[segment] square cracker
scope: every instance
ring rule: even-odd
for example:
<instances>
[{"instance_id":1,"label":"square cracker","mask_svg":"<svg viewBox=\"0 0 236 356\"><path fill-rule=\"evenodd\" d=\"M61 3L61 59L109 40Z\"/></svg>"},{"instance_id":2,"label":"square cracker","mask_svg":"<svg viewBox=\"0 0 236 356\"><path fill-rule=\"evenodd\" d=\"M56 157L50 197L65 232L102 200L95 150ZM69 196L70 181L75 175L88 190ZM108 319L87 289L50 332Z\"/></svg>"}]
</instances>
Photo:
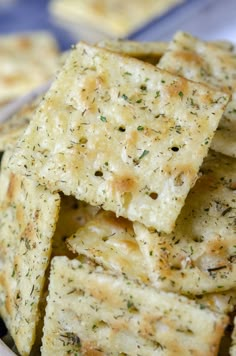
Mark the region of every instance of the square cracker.
<instances>
[{"instance_id":1,"label":"square cracker","mask_svg":"<svg viewBox=\"0 0 236 356\"><path fill-rule=\"evenodd\" d=\"M99 0L99 3L95 0L52 0L50 3L50 10L52 14L62 20L66 20L76 24L86 24L102 32L104 38L104 33L110 36L115 36L122 37L142 26L148 21L172 8L175 5L183 1L181 0L146 0L145 2L142 0L122 1L118 0Z\"/></svg>"},{"instance_id":2,"label":"square cracker","mask_svg":"<svg viewBox=\"0 0 236 356\"><path fill-rule=\"evenodd\" d=\"M5 103L27 93L36 87L44 83L54 75L58 67L59 61L59 50L55 39L49 32L39 31L38 32L6 35L0 35L0 105Z\"/></svg>"},{"instance_id":3,"label":"square cracker","mask_svg":"<svg viewBox=\"0 0 236 356\"><path fill-rule=\"evenodd\" d=\"M69 260L65 257L55 257L52 262L50 278L48 306L47 304L42 345L42 355L64 355L71 354L116 355L120 354L133 355L171 355L175 354L184 355L216 355L219 343L227 321L227 317L200 306L184 297L170 293L158 292L152 288L105 272L101 269L95 269L87 264L82 264L76 260Z\"/></svg>"},{"instance_id":4,"label":"square cracker","mask_svg":"<svg viewBox=\"0 0 236 356\"><path fill-rule=\"evenodd\" d=\"M219 127L212 143L212 148L224 154L228 154L232 156L236 156L235 150L236 124L236 111L234 111L236 107L236 58L235 53L209 42L205 42L186 33L178 31L175 35L168 48L158 65L161 68L182 76L188 79L203 83L220 88L232 94L234 102L229 102L229 107L225 112L220 122ZM195 103L192 102L193 112L196 107Z\"/></svg>"},{"instance_id":5,"label":"square cracker","mask_svg":"<svg viewBox=\"0 0 236 356\"><path fill-rule=\"evenodd\" d=\"M77 199L86 201L92 205L102 205L104 209L114 211L116 215L141 222L148 226L153 226L158 230L168 232L173 230L175 221L183 205L187 194L197 178L198 171L228 100L228 96L221 92L213 90L203 85L194 83L159 69L149 64L102 49L80 43L71 53L63 69L47 94L44 100L38 108L34 117L18 144L11 162L13 168L33 178L53 191L60 190L67 195L75 195ZM198 109L192 112L191 99L196 103Z\"/></svg>"},{"instance_id":6,"label":"square cracker","mask_svg":"<svg viewBox=\"0 0 236 356\"><path fill-rule=\"evenodd\" d=\"M149 270L149 276L156 287L171 291L197 295L212 292L219 292L236 287L236 231L235 220L236 198L236 159L215 153L212 151L205 160L201 169L201 175L188 196L185 204L177 220L175 230L170 234L164 234L150 231L141 224L134 224L136 238L145 257Z\"/></svg>"},{"instance_id":7,"label":"square cracker","mask_svg":"<svg viewBox=\"0 0 236 356\"><path fill-rule=\"evenodd\" d=\"M0 177L0 183L1 187L0 194L0 282L0 314L4 321L21 355L28 355L35 340L36 327L39 320L39 304L43 288L45 277L45 272L48 265L51 251L51 240L54 232L59 210L60 196L55 193L51 193L45 188L32 181L25 177L13 173L8 167L9 157L12 151L6 151L3 158Z\"/></svg>"},{"instance_id":8,"label":"square cracker","mask_svg":"<svg viewBox=\"0 0 236 356\"><path fill-rule=\"evenodd\" d=\"M133 224L129 221L123 218L116 218L114 213L106 211L101 211L92 219L87 222L84 226L80 228L66 241L70 249L75 253L86 256L97 263L109 270L113 270L115 273L127 276L127 278L141 281L142 282L148 282L147 268L139 247L135 239L135 234L133 228Z\"/></svg>"},{"instance_id":9,"label":"square cracker","mask_svg":"<svg viewBox=\"0 0 236 356\"><path fill-rule=\"evenodd\" d=\"M188 33L182 32L177 32L170 43L168 48L158 65L161 68L185 77L191 80L207 84L211 86L220 88L231 93L236 90L236 79L235 75L236 71L236 60L235 53L228 50L214 43L201 40Z\"/></svg>"}]
</instances>

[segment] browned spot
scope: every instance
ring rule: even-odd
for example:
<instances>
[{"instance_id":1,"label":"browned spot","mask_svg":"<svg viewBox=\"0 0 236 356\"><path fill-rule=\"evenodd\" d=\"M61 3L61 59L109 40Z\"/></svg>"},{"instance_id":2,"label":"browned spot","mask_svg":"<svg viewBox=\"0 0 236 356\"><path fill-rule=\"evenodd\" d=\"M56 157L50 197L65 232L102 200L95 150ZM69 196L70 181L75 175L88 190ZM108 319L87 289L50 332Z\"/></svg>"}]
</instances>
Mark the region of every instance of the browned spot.
<instances>
[{"instance_id":1,"label":"browned spot","mask_svg":"<svg viewBox=\"0 0 236 356\"><path fill-rule=\"evenodd\" d=\"M137 243L135 239L133 241L131 240L124 239L118 242L120 242L120 243L125 245L127 252L136 252L138 251L139 253L139 248Z\"/></svg>"},{"instance_id":2,"label":"browned spot","mask_svg":"<svg viewBox=\"0 0 236 356\"><path fill-rule=\"evenodd\" d=\"M16 210L16 217L17 223L21 225L22 227L25 223L25 210L22 204L17 203Z\"/></svg>"},{"instance_id":3,"label":"browned spot","mask_svg":"<svg viewBox=\"0 0 236 356\"><path fill-rule=\"evenodd\" d=\"M18 189L17 190L18 184L18 180L17 176L13 173L11 173L10 176L8 188L7 193L7 199L11 201L12 201L15 196Z\"/></svg>"},{"instance_id":4,"label":"browned spot","mask_svg":"<svg viewBox=\"0 0 236 356\"><path fill-rule=\"evenodd\" d=\"M9 86L14 85L19 83L22 79L23 78L21 74L16 75L16 74L12 75L8 75L3 77L2 80L3 80L5 85Z\"/></svg>"},{"instance_id":5,"label":"browned spot","mask_svg":"<svg viewBox=\"0 0 236 356\"><path fill-rule=\"evenodd\" d=\"M143 338L148 339L151 337L149 336L154 336L156 331L156 324L157 320L161 318L156 316L157 315L145 314L144 313L140 327L140 336L145 337Z\"/></svg>"},{"instance_id":6,"label":"browned spot","mask_svg":"<svg viewBox=\"0 0 236 356\"><path fill-rule=\"evenodd\" d=\"M21 50L27 49L31 49L32 47L32 42L30 38L24 37L20 37L22 38L19 38L18 42L18 46L19 46Z\"/></svg>"},{"instance_id":7,"label":"browned spot","mask_svg":"<svg viewBox=\"0 0 236 356\"><path fill-rule=\"evenodd\" d=\"M102 351L100 351L98 345L97 346L93 343L88 341L84 341L83 343L82 341L81 353L82 355L87 356L103 356L106 354Z\"/></svg>"},{"instance_id":8,"label":"browned spot","mask_svg":"<svg viewBox=\"0 0 236 356\"><path fill-rule=\"evenodd\" d=\"M205 253L208 257L209 256L213 255L214 257L219 256L221 256L222 257L224 262L227 261L227 260L229 256L228 248L228 246L229 248L227 239L226 241L221 239L220 236L215 236L212 240L208 241L206 245L205 246Z\"/></svg>"},{"instance_id":9,"label":"browned spot","mask_svg":"<svg viewBox=\"0 0 236 356\"><path fill-rule=\"evenodd\" d=\"M34 240L35 236L35 231L34 226L32 222L29 222L21 234L21 238L25 239L26 240L30 241Z\"/></svg>"},{"instance_id":10,"label":"browned spot","mask_svg":"<svg viewBox=\"0 0 236 356\"><path fill-rule=\"evenodd\" d=\"M167 94L171 97L175 97L184 98L185 95L188 91L188 82L186 79L182 78L179 77L178 79L174 81L170 84L165 86Z\"/></svg>"},{"instance_id":11,"label":"browned spot","mask_svg":"<svg viewBox=\"0 0 236 356\"><path fill-rule=\"evenodd\" d=\"M123 331L128 330L128 326L127 321L123 319L124 320L120 319L121 320L117 319L118 320L114 320L112 324L112 333L115 334L121 332L119 331Z\"/></svg>"},{"instance_id":12,"label":"browned spot","mask_svg":"<svg viewBox=\"0 0 236 356\"><path fill-rule=\"evenodd\" d=\"M175 177L177 185L182 185L182 183L180 183L186 179L187 179L191 181L195 179L196 177L196 170L189 164L177 164L179 165L175 166L172 167L168 165L165 166L164 171L167 174L172 177Z\"/></svg>"},{"instance_id":13,"label":"browned spot","mask_svg":"<svg viewBox=\"0 0 236 356\"><path fill-rule=\"evenodd\" d=\"M114 291L112 287L112 285L105 285L102 280L101 282L98 278L96 281L93 278L92 283L88 283L86 287L89 292L97 301L102 302L108 302L110 306L115 308L120 307L120 306L122 302L123 301L121 296L119 295L114 295Z\"/></svg>"},{"instance_id":14,"label":"browned spot","mask_svg":"<svg viewBox=\"0 0 236 356\"><path fill-rule=\"evenodd\" d=\"M112 190L115 194L117 192L121 194L127 192L134 192L136 188L137 184L133 177L128 175L118 176L119 175L114 175L111 182L110 183Z\"/></svg>"},{"instance_id":15,"label":"browned spot","mask_svg":"<svg viewBox=\"0 0 236 356\"><path fill-rule=\"evenodd\" d=\"M196 66L200 68L201 67L204 65L204 62L200 56L198 56L196 52L186 51L175 51L175 56L177 60L180 60L185 62L189 65L192 63L196 65Z\"/></svg>"},{"instance_id":16,"label":"browned spot","mask_svg":"<svg viewBox=\"0 0 236 356\"><path fill-rule=\"evenodd\" d=\"M99 16L105 16L107 15L107 11L106 7L103 2L95 1L92 4L92 11Z\"/></svg>"},{"instance_id":17,"label":"browned spot","mask_svg":"<svg viewBox=\"0 0 236 356\"><path fill-rule=\"evenodd\" d=\"M136 130L129 132L129 134L127 136L126 145L131 147L135 147L138 141L139 137L138 131Z\"/></svg>"},{"instance_id":18,"label":"browned spot","mask_svg":"<svg viewBox=\"0 0 236 356\"><path fill-rule=\"evenodd\" d=\"M233 182L229 184L229 189L232 190L236 190L236 182Z\"/></svg>"}]
</instances>

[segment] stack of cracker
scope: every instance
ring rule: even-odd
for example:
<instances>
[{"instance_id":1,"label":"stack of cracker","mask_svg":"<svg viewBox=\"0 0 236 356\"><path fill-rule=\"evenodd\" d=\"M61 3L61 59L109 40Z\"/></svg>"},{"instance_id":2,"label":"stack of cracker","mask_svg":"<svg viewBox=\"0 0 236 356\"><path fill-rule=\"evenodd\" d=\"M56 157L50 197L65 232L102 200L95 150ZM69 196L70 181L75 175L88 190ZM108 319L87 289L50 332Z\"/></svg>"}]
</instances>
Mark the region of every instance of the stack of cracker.
<instances>
[{"instance_id":1,"label":"stack of cracker","mask_svg":"<svg viewBox=\"0 0 236 356\"><path fill-rule=\"evenodd\" d=\"M80 42L71 51L62 69L46 94L29 113L29 123L24 122L25 129L17 141L10 136L9 123L4 125L4 153L1 170L0 219L0 313L21 355L141 355L217 355L235 307L236 269L236 229L235 220L236 198L235 124L236 58L231 45L219 42L205 42L184 33L177 33L169 44L161 44L158 52L158 43L144 44L130 42L102 42L93 46ZM234 330L230 348L231 356L235 354L236 335ZM220 348L227 355L226 347Z\"/></svg>"}]
</instances>

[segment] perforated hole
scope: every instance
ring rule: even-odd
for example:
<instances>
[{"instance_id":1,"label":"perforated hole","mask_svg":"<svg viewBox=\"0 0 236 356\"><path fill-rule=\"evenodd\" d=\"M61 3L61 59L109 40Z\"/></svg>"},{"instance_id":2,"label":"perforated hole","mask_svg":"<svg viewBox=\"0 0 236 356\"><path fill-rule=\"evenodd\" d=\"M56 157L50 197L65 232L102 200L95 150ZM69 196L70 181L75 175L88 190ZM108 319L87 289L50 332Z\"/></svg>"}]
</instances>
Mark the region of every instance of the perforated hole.
<instances>
[{"instance_id":1,"label":"perforated hole","mask_svg":"<svg viewBox=\"0 0 236 356\"><path fill-rule=\"evenodd\" d=\"M93 174L97 177L102 177L103 176L103 172L99 170L97 171Z\"/></svg>"},{"instance_id":2,"label":"perforated hole","mask_svg":"<svg viewBox=\"0 0 236 356\"><path fill-rule=\"evenodd\" d=\"M179 147L175 146L171 147L171 150L174 152L178 152L179 151Z\"/></svg>"},{"instance_id":3,"label":"perforated hole","mask_svg":"<svg viewBox=\"0 0 236 356\"><path fill-rule=\"evenodd\" d=\"M158 198L158 194L155 192L151 192L149 195L150 198L154 200L156 200Z\"/></svg>"},{"instance_id":4,"label":"perforated hole","mask_svg":"<svg viewBox=\"0 0 236 356\"><path fill-rule=\"evenodd\" d=\"M138 308L136 307L132 301L133 300L129 300L127 303L127 307L129 312L133 314L139 314L140 312Z\"/></svg>"},{"instance_id":5,"label":"perforated hole","mask_svg":"<svg viewBox=\"0 0 236 356\"><path fill-rule=\"evenodd\" d=\"M140 89L144 91L147 90L147 86L144 84L143 83L140 87Z\"/></svg>"},{"instance_id":6,"label":"perforated hole","mask_svg":"<svg viewBox=\"0 0 236 356\"><path fill-rule=\"evenodd\" d=\"M103 242L106 242L109 238L107 236L103 236L102 239Z\"/></svg>"},{"instance_id":7,"label":"perforated hole","mask_svg":"<svg viewBox=\"0 0 236 356\"><path fill-rule=\"evenodd\" d=\"M126 130L127 129L123 126L120 126L118 130L121 132L125 132Z\"/></svg>"}]
</instances>

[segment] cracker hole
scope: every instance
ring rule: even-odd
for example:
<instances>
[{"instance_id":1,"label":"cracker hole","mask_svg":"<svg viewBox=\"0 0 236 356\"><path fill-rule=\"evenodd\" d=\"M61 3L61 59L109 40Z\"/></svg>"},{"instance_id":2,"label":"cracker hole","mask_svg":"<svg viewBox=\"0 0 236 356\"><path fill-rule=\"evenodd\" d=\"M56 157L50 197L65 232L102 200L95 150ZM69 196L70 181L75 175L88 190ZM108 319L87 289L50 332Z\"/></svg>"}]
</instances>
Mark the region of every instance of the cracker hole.
<instances>
[{"instance_id":1,"label":"cracker hole","mask_svg":"<svg viewBox=\"0 0 236 356\"><path fill-rule=\"evenodd\" d=\"M149 195L150 198L154 200L156 200L158 198L158 194L155 192L151 192Z\"/></svg>"},{"instance_id":2,"label":"cracker hole","mask_svg":"<svg viewBox=\"0 0 236 356\"><path fill-rule=\"evenodd\" d=\"M103 176L103 172L99 170L97 171L93 174L97 177L102 177Z\"/></svg>"},{"instance_id":3,"label":"cracker hole","mask_svg":"<svg viewBox=\"0 0 236 356\"><path fill-rule=\"evenodd\" d=\"M134 314L139 314L140 312L138 308L136 307L132 301L128 301L127 304L128 309L129 313Z\"/></svg>"},{"instance_id":4,"label":"cracker hole","mask_svg":"<svg viewBox=\"0 0 236 356\"><path fill-rule=\"evenodd\" d=\"M127 129L123 126L120 126L118 130L121 132L125 132L126 130Z\"/></svg>"},{"instance_id":5,"label":"cracker hole","mask_svg":"<svg viewBox=\"0 0 236 356\"><path fill-rule=\"evenodd\" d=\"M171 147L171 150L174 152L178 152L179 151L179 147L175 146Z\"/></svg>"},{"instance_id":6,"label":"cracker hole","mask_svg":"<svg viewBox=\"0 0 236 356\"><path fill-rule=\"evenodd\" d=\"M204 236L197 236L193 238L193 241L197 243L202 243L204 240Z\"/></svg>"},{"instance_id":7,"label":"cracker hole","mask_svg":"<svg viewBox=\"0 0 236 356\"><path fill-rule=\"evenodd\" d=\"M102 241L104 242L108 242L106 241L110 238L108 236L104 236L103 238L102 236Z\"/></svg>"},{"instance_id":8,"label":"cracker hole","mask_svg":"<svg viewBox=\"0 0 236 356\"><path fill-rule=\"evenodd\" d=\"M143 83L140 87L140 89L144 91L147 90L147 86L144 84Z\"/></svg>"}]
</instances>

